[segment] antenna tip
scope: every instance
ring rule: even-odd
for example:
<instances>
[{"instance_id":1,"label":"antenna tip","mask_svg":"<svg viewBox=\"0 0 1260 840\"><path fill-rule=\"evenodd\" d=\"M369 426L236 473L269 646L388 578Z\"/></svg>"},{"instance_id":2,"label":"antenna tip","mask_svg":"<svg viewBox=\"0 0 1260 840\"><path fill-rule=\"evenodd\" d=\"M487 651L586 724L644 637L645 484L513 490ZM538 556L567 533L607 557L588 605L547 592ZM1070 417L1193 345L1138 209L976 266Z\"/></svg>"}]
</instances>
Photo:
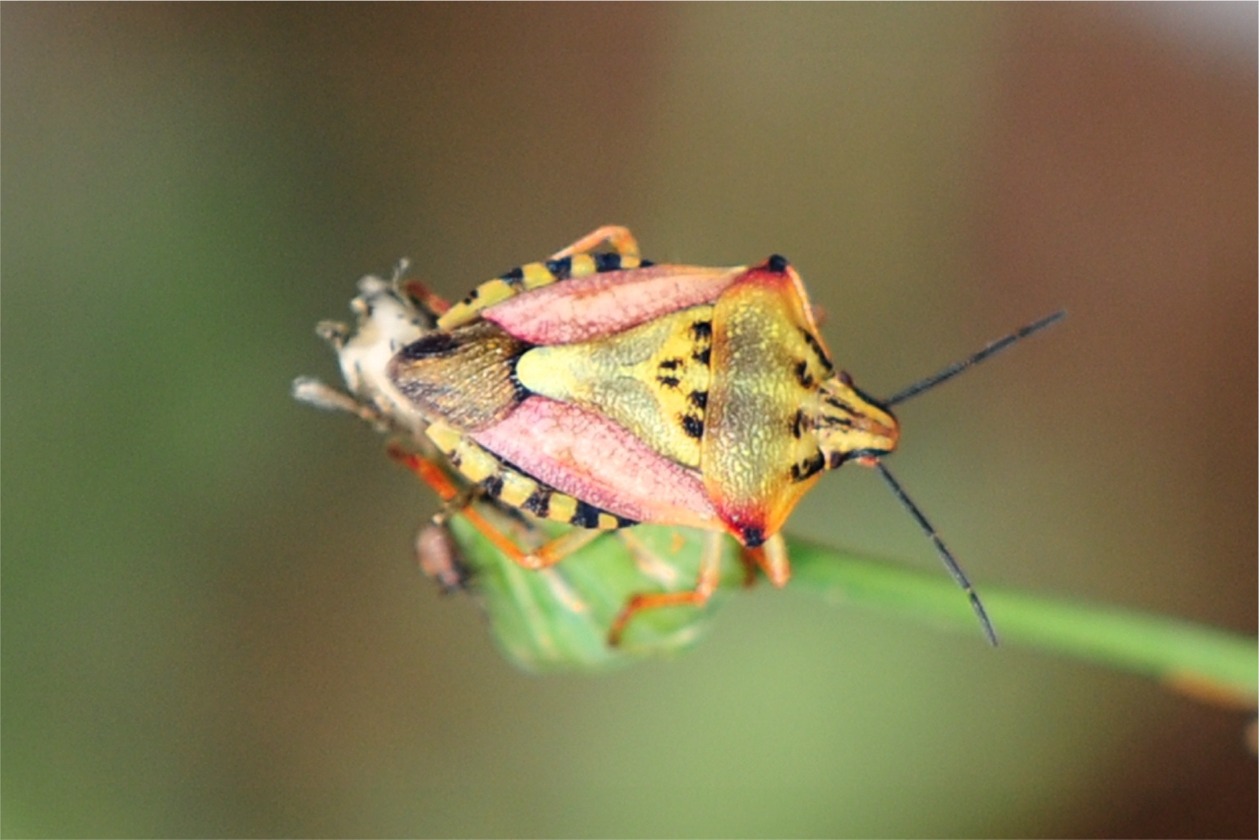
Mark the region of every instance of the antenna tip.
<instances>
[{"instance_id":1,"label":"antenna tip","mask_svg":"<svg viewBox=\"0 0 1260 840\"><path fill-rule=\"evenodd\" d=\"M967 593L973 610L980 623L988 644L995 648L999 646L999 640L991 620L976 591L968 586Z\"/></svg>"},{"instance_id":2,"label":"antenna tip","mask_svg":"<svg viewBox=\"0 0 1260 840\"><path fill-rule=\"evenodd\" d=\"M996 648L1000 646L1000 641L993 627L986 623L983 628L988 645L993 648Z\"/></svg>"}]
</instances>

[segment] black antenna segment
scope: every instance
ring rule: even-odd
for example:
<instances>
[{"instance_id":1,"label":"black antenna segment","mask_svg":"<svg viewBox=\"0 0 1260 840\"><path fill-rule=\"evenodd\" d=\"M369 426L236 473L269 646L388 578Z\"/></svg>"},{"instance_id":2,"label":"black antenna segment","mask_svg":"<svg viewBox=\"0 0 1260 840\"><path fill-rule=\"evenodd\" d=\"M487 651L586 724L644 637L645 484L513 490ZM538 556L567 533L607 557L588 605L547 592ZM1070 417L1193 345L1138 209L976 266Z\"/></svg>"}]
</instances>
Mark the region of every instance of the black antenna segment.
<instances>
[{"instance_id":1,"label":"black antenna segment","mask_svg":"<svg viewBox=\"0 0 1260 840\"><path fill-rule=\"evenodd\" d=\"M980 622L989 644L996 647L998 643L997 636L991 621L975 589L966 575L935 529L882 462L877 460L874 464L897 498L917 522L927 537L931 540L939 555L950 574L967 595L973 610Z\"/></svg>"},{"instance_id":2,"label":"black antenna segment","mask_svg":"<svg viewBox=\"0 0 1260 840\"><path fill-rule=\"evenodd\" d=\"M972 366L1007 348L1011 345L1065 318L1067 314L1066 310L1061 310L1025 326L989 344L979 351L964 359L951 364L935 374L923 379L882 401L883 406L891 407L940 384L952 378Z\"/></svg>"},{"instance_id":3,"label":"black antenna segment","mask_svg":"<svg viewBox=\"0 0 1260 840\"><path fill-rule=\"evenodd\" d=\"M924 533L931 541L948 571L967 596L989 643L995 647L998 643L997 636L991 621L974 587L933 526L882 462L875 459L874 464L896 497L917 522ZM942 383L1015 343L1063 319L1067 310L1061 310L1024 326L989 344L979 351L906 388L883 401L884 407L891 407Z\"/></svg>"}]
</instances>

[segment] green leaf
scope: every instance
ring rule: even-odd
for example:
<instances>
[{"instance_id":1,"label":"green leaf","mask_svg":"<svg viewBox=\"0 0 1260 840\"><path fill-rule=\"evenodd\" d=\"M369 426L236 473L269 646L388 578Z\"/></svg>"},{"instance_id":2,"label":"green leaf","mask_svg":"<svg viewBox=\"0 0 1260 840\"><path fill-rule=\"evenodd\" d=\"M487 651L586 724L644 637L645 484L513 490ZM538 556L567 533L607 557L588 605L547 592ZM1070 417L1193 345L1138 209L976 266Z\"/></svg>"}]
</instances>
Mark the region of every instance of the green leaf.
<instances>
[{"instance_id":1,"label":"green leaf","mask_svg":"<svg viewBox=\"0 0 1260 840\"><path fill-rule=\"evenodd\" d=\"M449 524L472 575L472 590L485 607L494 637L507 658L527 670L604 670L648 658L678 655L701 640L723 599L742 588L743 574L734 540L726 540L722 586L705 607L682 606L644 611L629 622L621 647L608 646L609 628L626 602L637 593L687 590L695 584L705 533L687 529L642 525L629 530L628 539L618 534L604 535L547 570L528 571L506 557L460 517L456 515ZM1004 645L1033 647L1154 678L1179 689L1240 705L1255 706L1259 666L1256 639L1172 618L983 585L982 596ZM911 620L970 634L982 645L981 631L965 597L946 574L905 568L896 564L796 540L788 540L794 577L789 585L844 606L879 609ZM482 515L504 518L502 511L488 503L477 503ZM546 525L547 535L563 534L565 527Z\"/></svg>"},{"instance_id":2,"label":"green leaf","mask_svg":"<svg viewBox=\"0 0 1260 840\"><path fill-rule=\"evenodd\" d=\"M1259 675L1257 639L1164 616L983 585L980 592L1003 644L1033 647L1148 676L1187 691L1246 706L1255 706ZM883 609L917 620L981 636L974 615L952 579L799 541L790 541L794 586L835 602Z\"/></svg>"},{"instance_id":3,"label":"green leaf","mask_svg":"<svg viewBox=\"0 0 1260 840\"><path fill-rule=\"evenodd\" d=\"M685 590L695 587L706 532L649 525L635 526L628 535L606 534L550 568L530 571L506 557L461 517L454 517L449 525L471 574L471 589L486 610L496 642L506 657L525 670L604 670L644 659L677 655L693 646L705 633L716 610L736 586L727 580L705 607L681 606L648 610L635 616L627 626L620 646L613 647L608 644L609 631L622 608L635 594ZM738 578L738 554L733 539L726 541L723 568ZM563 533L567 527L540 522L537 527L551 537ZM492 505L477 503L482 516L492 517L498 512Z\"/></svg>"}]
</instances>

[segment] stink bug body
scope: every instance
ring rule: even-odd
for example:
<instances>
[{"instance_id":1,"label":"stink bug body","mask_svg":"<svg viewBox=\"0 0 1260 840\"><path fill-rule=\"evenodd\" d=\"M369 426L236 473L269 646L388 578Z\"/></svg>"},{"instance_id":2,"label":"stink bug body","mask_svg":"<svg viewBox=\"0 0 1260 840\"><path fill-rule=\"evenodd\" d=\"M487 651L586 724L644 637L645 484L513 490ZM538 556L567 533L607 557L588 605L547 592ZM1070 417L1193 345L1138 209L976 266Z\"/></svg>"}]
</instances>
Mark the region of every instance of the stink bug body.
<instances>
[{"instance_id":1,"label":"stink bug body","mask_svg":"<svg viewBox=\"0 0 1260 840\"><path fill-rule=\"evenodd\" d=\"M796 504L825 471L852 461L878 468L933 541L958 582L966 589L991 641L993 632L978 598L943 543L879 461L898 444L899 426L889 407L1061 316L1045 319L884 403L867 396L835 368L813 317L801 279L785 258L773 256L758 265L723 268L651 264L639 258L637 243L626 228L605 226L543 261L522 266L479 286L463 301L450 307L435 299L418 308L424 315L386 318L375 332L351 340L331 329L350 389L376 413L424 438L454 470L499 503L576 529L528 551L487 522L481 529L510 558L530 570L554 565L599 534L642 523L703 529L711 534L694 589L633 596L610 627L609 640L616 644L631 617L649 608L706 602L717 586L724 534L733 536L776 587L787 583L791 570L780 530ZM431 453L403 459L451 502L458 491L443 486ZM381 304L420 298L378 289ZM303 396L327 404L334 399L310 393ZM614 253L595 253L606 242Z\"/></svg>"}]
</instances>

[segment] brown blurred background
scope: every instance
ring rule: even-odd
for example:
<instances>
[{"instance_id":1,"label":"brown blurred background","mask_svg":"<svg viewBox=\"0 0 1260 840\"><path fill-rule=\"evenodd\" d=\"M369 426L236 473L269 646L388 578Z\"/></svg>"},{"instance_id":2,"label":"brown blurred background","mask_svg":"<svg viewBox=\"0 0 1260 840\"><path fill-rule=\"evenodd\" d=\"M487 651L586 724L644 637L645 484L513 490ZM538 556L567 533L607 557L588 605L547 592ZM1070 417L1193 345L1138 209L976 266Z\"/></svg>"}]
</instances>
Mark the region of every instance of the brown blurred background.
<instances>
[{"instance_id":1,"label":"brown blurred background","mask_svg":"<svg viewBox=\"0 0 1260 840\"><path fill-rule=\"evenodd\" d=\"M410 536L436 502L388 460L367 428L293 404L287 383L297 373L334 377L333 358L311 332L316 319L343 315L356 278L411 255L418 273L451 297L516 264L543 256L603 222L630 224L653 260L728 265L788 254L825 310L831 351L869 392L888 393L1027 320L1066 305L1067 323L906 408L897 471L977 580L1165 613L1252 634L1257 626L1257 69L1256 5L3 5L3 148L3 833L9 836L682 836L1255 836L1257 777L1239 713L1198 704L1134 677L914 625L761 587L725 608L710 639L686 658L598 677L526 677L500 660L472 603L438 597L411 566ZM875 477L854 468L828 477L792 520L798 534L934 567L931 549Z\"/></svg>"}]
</instances>

